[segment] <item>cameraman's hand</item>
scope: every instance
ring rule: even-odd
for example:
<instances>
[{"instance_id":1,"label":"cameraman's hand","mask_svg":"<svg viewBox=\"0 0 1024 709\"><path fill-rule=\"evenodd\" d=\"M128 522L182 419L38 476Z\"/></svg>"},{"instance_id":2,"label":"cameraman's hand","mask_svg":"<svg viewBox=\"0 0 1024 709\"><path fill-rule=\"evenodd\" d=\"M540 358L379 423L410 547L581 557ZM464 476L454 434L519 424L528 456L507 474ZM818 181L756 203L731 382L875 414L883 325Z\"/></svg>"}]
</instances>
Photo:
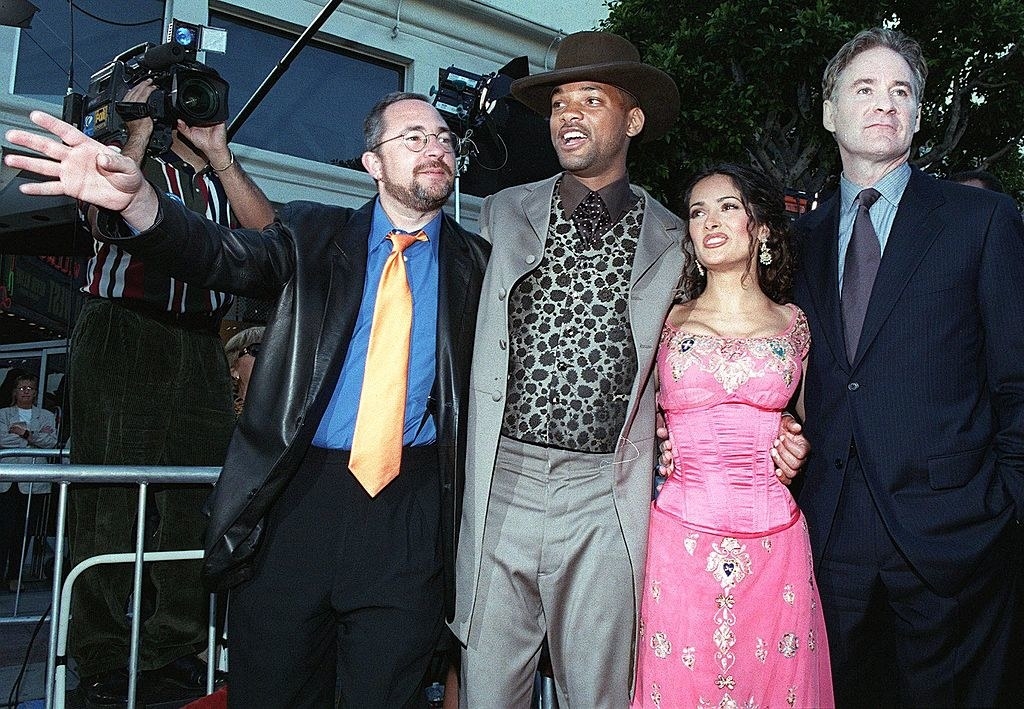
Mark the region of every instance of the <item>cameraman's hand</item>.
<instances>
[{"instance_id":1,"label":"cameraman's hand","mask_svg":"<svg viewBox=\"0 0 1024 709\"><path fill-rule=\"evenodd\" d=\"M123 154L134 160L137 165L141 165L154 130L154 122L151 117L147 116L133 121L125 121L125 126L127 133L127 140L122 150ZM151 79L147 78L130 88L124 96L123 101L135 103L145 103L156 88Z\"/></svg>"},{"instance_id":2,"label":"cameraman's hand","mask_svg":"<svg viewBox=\"0 0 1024 709\"><path fill-rule=\"evenodd\" d=\"M6 165L56 179L40 182L29 182L20 186L22 194L45 196L63 195L121 213L127 223L140 231L148 229L156 222L159 205L157 195L133 160L86 136L72 125L42 111L32 111L29 116L32 122L58 139L20 130L8 130L5 137L12 144L40 153L45 157L10 154L3 159Z\"/></svg>"},{"instance_id":3,"label":"cameraman's hand","mask_svg":"<svg viewBox=\"0 0 1024 709\"><path fill-rule=\"evenodd\" d=\"M177 131L190 141L194 146L200 150L208 163L212 166L224 167L231 162L232 156L228 146L226 125L222 122L211 126L189 126L178 118L177 123Z\"/></svg>"}]
</instances>

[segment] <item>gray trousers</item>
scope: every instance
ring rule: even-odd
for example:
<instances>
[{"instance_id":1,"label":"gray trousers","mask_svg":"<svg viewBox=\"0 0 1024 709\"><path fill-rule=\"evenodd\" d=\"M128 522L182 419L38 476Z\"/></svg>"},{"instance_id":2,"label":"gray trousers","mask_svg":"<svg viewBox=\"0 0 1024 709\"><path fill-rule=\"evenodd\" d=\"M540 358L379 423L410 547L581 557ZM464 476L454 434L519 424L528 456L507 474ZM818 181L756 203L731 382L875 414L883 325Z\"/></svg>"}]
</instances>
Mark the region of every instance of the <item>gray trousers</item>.
<instances>
[{"instance_id":1,"label":"gray trousers","mask_svg":"<svg viewBox=\"0 0 1024 709\"><path fill-rule=\"evenodd\" d=\"M612 455L570 452L536 446L502 438L498 451L486 519L480 580L469 644L462 653L461 706L466 709L529 707L542 641L547 636L560 709L627 707L634 621L633 576L613 499Z\"/></svg>"}]
</instances>

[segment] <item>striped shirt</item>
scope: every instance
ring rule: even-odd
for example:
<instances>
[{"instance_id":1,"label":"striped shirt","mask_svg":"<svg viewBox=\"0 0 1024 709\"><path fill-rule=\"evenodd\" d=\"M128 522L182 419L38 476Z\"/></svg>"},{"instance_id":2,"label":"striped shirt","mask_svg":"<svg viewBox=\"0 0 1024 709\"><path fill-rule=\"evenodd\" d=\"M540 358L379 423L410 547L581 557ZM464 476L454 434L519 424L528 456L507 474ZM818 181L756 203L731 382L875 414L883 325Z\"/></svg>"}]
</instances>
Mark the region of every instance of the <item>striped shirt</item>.
<instances>
[{"instance_id":1,"label":"striped shirt","mask_svg":"<svg viewBox=\"0 0 1024 709\"><path fill-rule=\"evenodd\" d=\"M86 282L81 291L91 296L141 301L171 313L225 312L232 300L229 294L194 287L144 263L141 257L132 255L115 245L95 241L94 251L86 270ZM191 165L169 150L159 157L147 156L143 164L144 175L157 189L175 197L190 209L224 226L232 226L234 221L223 186L212 171L205 170L197 174Z\"/></svg>"}]
</instances>

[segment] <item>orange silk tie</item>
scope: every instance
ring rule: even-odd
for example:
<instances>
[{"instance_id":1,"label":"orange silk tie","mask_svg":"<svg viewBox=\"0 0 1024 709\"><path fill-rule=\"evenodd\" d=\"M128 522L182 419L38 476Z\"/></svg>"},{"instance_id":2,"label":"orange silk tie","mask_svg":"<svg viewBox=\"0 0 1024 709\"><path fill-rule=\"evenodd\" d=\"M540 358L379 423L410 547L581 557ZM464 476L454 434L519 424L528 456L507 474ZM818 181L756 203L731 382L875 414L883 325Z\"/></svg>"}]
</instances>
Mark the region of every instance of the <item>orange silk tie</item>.
<instances>
[{"instance_id":1,"label":"orange silk tie","mask_svg":"<svg viewBox=\"0 0 1024 709\"><path fill-rule=\"evenodd\" d=\"M413 235L394 231L388 234L394 248L385 262L379 283L371 328L364 376L354 432L349 469L372 498L399 474L402 452L412 316L412 297L407 278L403 252L412 242L428 240L423 230Z\"/></svg>"}]
</instances>

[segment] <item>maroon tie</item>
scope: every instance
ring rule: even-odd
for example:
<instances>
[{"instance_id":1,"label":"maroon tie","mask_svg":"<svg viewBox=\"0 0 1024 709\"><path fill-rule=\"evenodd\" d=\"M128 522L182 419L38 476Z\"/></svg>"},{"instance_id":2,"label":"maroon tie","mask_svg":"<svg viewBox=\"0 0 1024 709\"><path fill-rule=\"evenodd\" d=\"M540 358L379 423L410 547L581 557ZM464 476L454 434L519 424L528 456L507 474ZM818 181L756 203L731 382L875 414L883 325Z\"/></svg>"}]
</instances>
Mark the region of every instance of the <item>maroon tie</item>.
<instances>
[{"instance_id":1,"label":"maroon tie","mask_svg":"<svg viewBox=\"0 0 1024 709\"><path fill-rule=\"evenodd\" d=\"M856 199L858 209L853 228L852 236L846 254L841 294L841 304L848 358L850 362L854 361L868 305L881 256L880 242L871 221L869 210L881 195L874 187L861 190Z\"/></svg>"}]
</instances>

